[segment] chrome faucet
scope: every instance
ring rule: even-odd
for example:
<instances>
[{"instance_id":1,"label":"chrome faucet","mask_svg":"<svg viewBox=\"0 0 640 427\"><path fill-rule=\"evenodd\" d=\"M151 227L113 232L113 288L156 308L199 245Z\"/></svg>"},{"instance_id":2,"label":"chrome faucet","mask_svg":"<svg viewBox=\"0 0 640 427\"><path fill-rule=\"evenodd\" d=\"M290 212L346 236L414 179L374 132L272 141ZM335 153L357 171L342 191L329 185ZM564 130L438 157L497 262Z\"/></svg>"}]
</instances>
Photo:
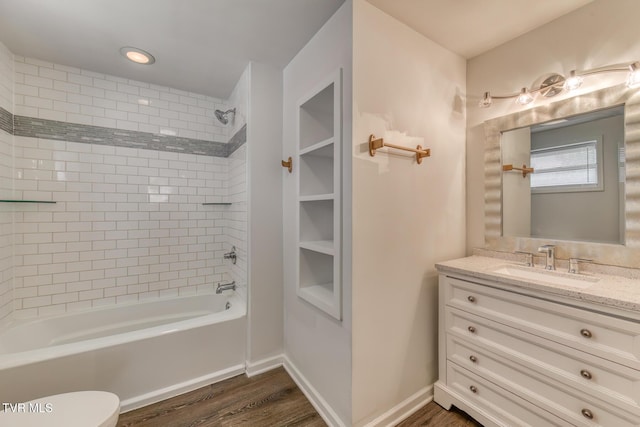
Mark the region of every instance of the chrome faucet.
<instances>
[{"instance_id":1,"label":"chrome faucet","mask_svg":"<svg viewBox=\"0 0 640 427\"><path fill-rule=\"evenodd\" d=\"M543 245L538 248L538 252L546 254L545 270L555 270L555 245Z\"/></svg>"},{"instance_id":2,"label":"chrome faucet","mask_svg":"<svg viewBox=\"0 0 640 427\"><path fill-rule=\"evenodd\" d=\"M237 259L236 248L235 246L232 246L232 248L231 252L225 253L223 257L225 259L231 259L232 263L235 264L236 264Z\"/></svg>"},{"instance_id":3,"label":"chrome faucet","mask_svg":"<svg viewBox=\"0 0 640 427\"><path fill-rule=\"evenodd\" d=\"M532 253L524 251L515 251L514 253L518 254L522 254L525 255L525 265L528 267L532 267L534 266L533 257L534 256Z\"/></svg>"},{"instance_id":4,"label":"chrome faucet","mask_svg":"<svg viewBox=\"0 0 640 427\"><path fill-rule=\"evenodd\" d=\"M218 283L217 287L216 288L216 294L220 294L224 291L229 290L236 290L236 286L235 281L233 281L229 283Z\"/></svg>"},{"instance_id":5,"label":"chrome faucet","mask_svg":"<svg viewBox=\"0 0 640 427\"><path fill-rule=\"evenodd\" d=\"M584 262L590 262L594 261L590 259L574 258L570 258L569 263L569 267L568 272L571 273L575 274L579 274L579 263Z\"/></svg>"}]
</instances>

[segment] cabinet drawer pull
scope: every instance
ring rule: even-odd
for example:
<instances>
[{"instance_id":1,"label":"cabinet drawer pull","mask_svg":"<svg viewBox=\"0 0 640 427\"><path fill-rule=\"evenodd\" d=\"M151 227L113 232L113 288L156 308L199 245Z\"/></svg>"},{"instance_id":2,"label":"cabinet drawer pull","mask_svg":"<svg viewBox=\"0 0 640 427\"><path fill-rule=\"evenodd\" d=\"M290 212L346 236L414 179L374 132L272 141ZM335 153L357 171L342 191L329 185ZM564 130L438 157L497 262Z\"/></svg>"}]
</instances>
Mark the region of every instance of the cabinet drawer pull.
<instances>
[{"instance_id":1,"label":"cabinet drawer pull","mask_svg":"<svg viewBox=\"0 0 640 427\"><path fill-rule=\"evenodd\" d=\"M591 420L592 418L593 420L594 416L592 412L588 409L582 409L581 412L584 417Z\"/></svg>"},{"instance_id":2,"label":"cabinet drawer pull","mask_svg":"<svg viewBox=\"0 0 640 427\"><path fill-rule=\"evenodd\" d=\"M581 370L580 373L583 378L590 380L592 379L592 375L589 371L585 370Z\"/></svg>"},{"instance_id":3,"label":"cabinet drawer pull","mask_svg":"<svg viewBox=\"0 0 640 427\"><path fill-rule=\"evenodd\" d=\"M592 337L592 333L587 329L581 329L580 332L581 335L586 338L590 338Z\"/></svg>"},{"instance_id":4,"label":"cabinet drawer pull","mask_svg":"<svg viewBox=\"0 0 640 427\"><path fill-rule=\"evenodd\" d=\"M469 388L471 392L476 393L477 393L478 390L477 389L475 386L471 385ZM583 412L585 411L584 409Z\"/></svg>"},{"instance_id":5,"label":"cabinet drawer pull","mask_svg":"<svg viewBox=\"0 0 640 427\"><path fill-rule=\"evenodd\" d=\"M473 326L469 326L468 329L469 332L474 333L476 332L476 328Z\"/></svg>"},{"instance_id":6,"label":"cabinet drawer pull","mask_svg":"<svg viewBox=\"0 0 640 427\"><path fill-rule=\"evenodd\" d=\"M472 303L474 303L476 301L475 297L470 295L470 296L467 297L468 301Z\"/></svg>"},{"instance_id":7,"label":"cabinet drawer pull","mask_svg":"<svg viewBox=\"0 0 640 427\"><path fill-rule=\"evenodd\" d=\"M478 362L477 361L477 360L476 356L472 355L470 355L469 358L470 361L474 363Z\"/></svg>"}]
</instances>

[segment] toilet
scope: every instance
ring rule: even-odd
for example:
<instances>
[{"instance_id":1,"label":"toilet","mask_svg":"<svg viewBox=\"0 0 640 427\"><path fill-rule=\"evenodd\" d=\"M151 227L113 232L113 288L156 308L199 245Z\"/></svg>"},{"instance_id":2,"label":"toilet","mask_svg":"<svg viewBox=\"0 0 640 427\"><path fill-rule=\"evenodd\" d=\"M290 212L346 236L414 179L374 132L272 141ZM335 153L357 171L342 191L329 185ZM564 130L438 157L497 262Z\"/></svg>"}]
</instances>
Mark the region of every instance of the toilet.
<instances>
[{"instance_id":1,"label":"toilet","mask_svg":"<svg viewBox=\"0 0 640 427\"><path fill-rule=\"evenodd\" d=\"M3 403L0 414L0 426L27 427L115 427L118 420L120 409L120 401L117 395L109 392L99 391L80 391L49 396L22 403Z\"/></svg>"}]
</instances>

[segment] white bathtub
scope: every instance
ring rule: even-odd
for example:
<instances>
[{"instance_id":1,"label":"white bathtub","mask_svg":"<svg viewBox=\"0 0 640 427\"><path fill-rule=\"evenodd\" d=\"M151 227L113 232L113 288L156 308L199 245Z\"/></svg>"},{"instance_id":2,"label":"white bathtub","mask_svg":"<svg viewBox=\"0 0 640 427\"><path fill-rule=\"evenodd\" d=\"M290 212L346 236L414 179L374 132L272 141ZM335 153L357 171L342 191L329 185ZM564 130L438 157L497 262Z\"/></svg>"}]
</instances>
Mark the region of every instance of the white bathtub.
<instances>
[{"instance_id":1,"label":"white bathtub","mask_svg":"<svg viewBox=\"0 0 640 427\"><path fill-rule=\"evenodd\" d=\"M123 412L242 373L245 369L246 309L244 302L236 297L212 294L203 294L192 296L103 308L12 323L0 332L0 402L22 402L49 395L81 390L101 390L113 392L120 397Z\"/></svg>"}]
</instances>

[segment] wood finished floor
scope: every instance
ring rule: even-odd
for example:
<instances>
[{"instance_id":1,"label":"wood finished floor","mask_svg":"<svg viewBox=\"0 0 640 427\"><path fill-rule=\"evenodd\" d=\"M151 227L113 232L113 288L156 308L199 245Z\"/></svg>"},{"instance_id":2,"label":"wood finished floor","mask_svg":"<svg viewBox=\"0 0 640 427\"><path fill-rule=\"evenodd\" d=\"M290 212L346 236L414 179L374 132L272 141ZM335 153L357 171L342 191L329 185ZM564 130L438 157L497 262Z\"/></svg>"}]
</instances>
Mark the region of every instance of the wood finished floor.
<instances>
[{"instance_id":1,"label":"wood finished floor","mask_svg":"<svg viewBox=\"0 0 640 427\"><path fill-rule=\"evenodd\" d=\"M237 426L265 427L278 426L327 426L322 419L283 368L279 368L250 378L242 375L151 405L120 415L117 427L136 427ZM432 401L397 427L429 426L434 427L481 427L481 425L467 417L464 413L456 411L446 411Z\"/></svg>"}]
</instances>

